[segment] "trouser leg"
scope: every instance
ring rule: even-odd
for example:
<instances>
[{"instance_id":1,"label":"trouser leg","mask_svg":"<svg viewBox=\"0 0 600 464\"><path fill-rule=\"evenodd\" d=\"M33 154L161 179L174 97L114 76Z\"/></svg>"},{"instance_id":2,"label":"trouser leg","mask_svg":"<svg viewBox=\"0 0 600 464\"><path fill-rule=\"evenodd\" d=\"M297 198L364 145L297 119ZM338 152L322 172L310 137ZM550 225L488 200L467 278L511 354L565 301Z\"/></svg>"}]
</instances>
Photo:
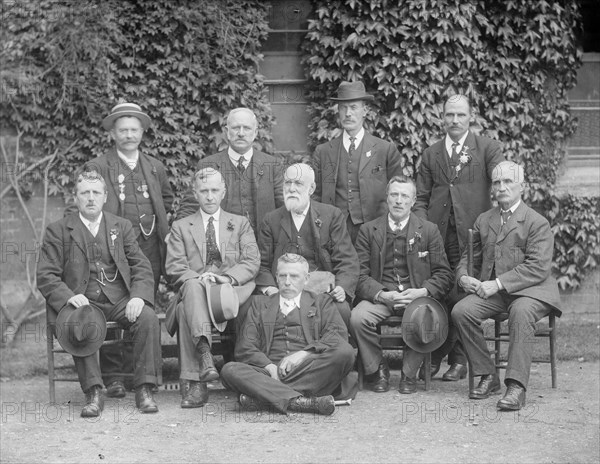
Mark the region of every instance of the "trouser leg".
<instances>
[{"instance_id":1,"label":"trouser leg","mask_svg":"<svg viewBox=\"0 0 600 464\"><path fill-rule=\"evenodd\" d=\"M351 311L350 326L350 331L357 344L365 375L368 375L376 371L383 358L379 336L377 332L377 325L386 318L392 315L392 310L384 304L376 304L366 301L362 301Z\"/></svg>"}]
</instances>

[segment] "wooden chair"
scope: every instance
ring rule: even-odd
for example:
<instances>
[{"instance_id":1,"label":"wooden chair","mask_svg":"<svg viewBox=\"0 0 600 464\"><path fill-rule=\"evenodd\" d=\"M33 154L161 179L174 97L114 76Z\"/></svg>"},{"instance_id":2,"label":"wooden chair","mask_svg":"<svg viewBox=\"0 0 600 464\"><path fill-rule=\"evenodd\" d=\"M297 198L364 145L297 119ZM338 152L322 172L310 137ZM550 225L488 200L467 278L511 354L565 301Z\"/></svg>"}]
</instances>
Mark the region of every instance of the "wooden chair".
<instances>
[{"instance_id":1,"label":"wooden chair","mask_svg":"<svg viewBox=\"0 0 600 464\"><path fill-rule=\"evenodd\" d=\"M551 382L552 388L557 388L557 370L556 333L556 316L552 311L548 316L548 328L537 328L534 336L537 338L548 338L549 342L549 359L533 359L532 362L541 363L549 363L551 368ZM494 336L485 337L486 341L495 343L491 355L493 356L496 369L496 374L499 375L501 369L506 369L508 361L501 356L501 343L509 343L509 335L508 328L503 330L502 323L508 319L508 314L503 314L494 318ZM472 369L469 362L469 388L471 391L474 387L474 377L472 374Z\"/></svg>"},{"instance_id":2,"label":"wooden chair","mask_svg":"<svg viewBox=\"0 0 600 464\"><path fill-rule=\"evenodd\" d=\"M383 350L399 350L403 351L406 347L401 332L393 333L382 333L382 328L386 327L393 328L397 328L401 326L402 322L402 316L397 315L393 315L384 320L378 325L377 329L380 339L380 343ZM424 364L425 370L425 389L427 392L430 388L431 380L431 353L426 353ZM358 360L359 388L362 391L364 379L364 373L362 364L360 361L360 354Z\"/></svg>"}]
</instances>

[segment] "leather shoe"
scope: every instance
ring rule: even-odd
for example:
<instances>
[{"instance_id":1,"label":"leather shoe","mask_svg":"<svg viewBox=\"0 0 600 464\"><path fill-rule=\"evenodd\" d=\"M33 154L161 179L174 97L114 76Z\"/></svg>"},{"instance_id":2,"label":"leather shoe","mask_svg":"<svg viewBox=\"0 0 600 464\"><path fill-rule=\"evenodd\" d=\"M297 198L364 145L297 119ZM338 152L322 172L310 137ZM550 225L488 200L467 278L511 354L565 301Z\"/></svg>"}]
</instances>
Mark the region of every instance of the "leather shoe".
<instances>
[{"instance_id":1,"label":"leather shoe","mask_svg":"<svg viewBox=\"0 0 600 464\"><path fill-rule=\"evenodd\" d=\"M107 393L107 397L112 398L122 398L126 396L126 390L123 381L115 381L111 383L106 387Z\"/></svg>"},{"instance_id":2,"label":"leather shoe","mask_svg":"<svg viewBox=\"0 0 600 464\"><path fill-rule=\"evenodd\" d=\"M260 409L262 405L259 402L253 398L244 394L240 394L239 397L239 402L241 407L245 409Z\"/></svg>"},{"instance_id":3,"label":"leather shoe","mask_svg":"<svg viewBox=\"0 0 600 464\"><path fill-rule=\"evenodd\" d=\"M481 375L481 379L477 387L470 391L469 398L472 399L484 399L488 398L492 394L498 392L501 388L499 379L496 374Z\"/></svg>"},{"instance_id":4,"label":"leather shoe","mask_svg":"<svg viewBox=\"0 0 600 464\"><path fill-rule=\"evenodd\" d=\"M153 413L158 412L158 407L153 397L151 384L144 384L136 388L135 395L136 407L143 413Z\"/></svg>"},{"instance_id":5,"label":"leather shoe","mask_svg":"<svg viewBox=\"0 0 600 464\"><path fill-rule=\"evenodd\" d=\"M439 372L440 368L440 364L434 364L432 361L431 366L431 372L430 377L432 378ZM419 370L418 377L419 379L424 381L425 379L425 363L423 363L420 368Z\"/></svg>"},{"instance_id":6,"label":"leather shoe","mask_svg":"<svg viewBox=\"0 0 600 464\"><path fill-rule=\"evenodd\" d=\"M208 389L206 383L197 381L182 380L182 395L181 408L198 408L203 406L207 403L209 395Z\"/></svg>"},{"instance_id":7,"label":"leather shoe","mask_svg":"<svg viewBox=\"0 0 600 464\"><path fill-rule=\"evenodd\" d=\"M466 378L467 374L467 367L464 365L456 363L453 363L447 371L443 374L442 379L445 381L457 381Z\"/></svg>"},{"instance_id":8,"label":"leather shoe","mask_svg":"<svg viewBox=\"0 0 600 464\"><path fill-rule=\"evenodd\" d=\"M200 359L199 362L200 369L199 378L201 382L207 382L214 381L219 379L219 375L214 364L213 358L211 353L209 344L205 337L202 337L196 346L196 351L198 354Z\"/></svg>"},{"instance_id":9,"label":"leather shoe","mask_svg":"<svg viewBox=\"0 0 600 464\"><path fill-rule=\"evenodd\" d=\"M304 412L315 413L323 415L331 415L335 410L335 403L332 394L327 396L315 397L307 397L301 396L291 399L288 406L288 409L298 412Z\"/></svg>"},{"instance_id":10,"label":"leather shoe","mask_svg":"<svg viewBox=\"0 0 600 464\"><path fill-rule=\"evenodd\" d=\"M377 371L373 374L369 376L369 379L372 384L372 391L379 393L381 393L389 391L389 384L390 374L389 369L386 362L382 362L379 366Z\"/></svg>"},{"instance_id":11,"label":"leather shoe","mask_svg":"<svg viewBox=\"0 0 600 464\"><path fill-rule=\"evenodd\" d=\"M81 413L81 417L96 417L100 416L103 410L104 404L104 400L102 392L102 387L99 385L94 385L85 393L86 397L86 402L82 409Z\"/></svg>"},{"instance_id":12,"label":"leather shoe","mask_svg":"<svg viewBox=\"0 0 600 464\"><path fill-rule=\"evenodd\" d=\"M417 382L416 378L411 378L402 373L398 389L399 393L404 394L411 394L417 392Z\"/></svg>"},{"instance_id":13,"label":"leather shoe","mask_svg":"<svg viewBox=\"0 0 600 464\"><path fill-rule=\"evenodd\" d=\"M515 382L510 382L507 387L507 390L503 398L498 401L497 405L498 409L503 410L520 410L524 405L525 407L526 399L525 388L519 384Z\"/></svg>"}]
</instances>

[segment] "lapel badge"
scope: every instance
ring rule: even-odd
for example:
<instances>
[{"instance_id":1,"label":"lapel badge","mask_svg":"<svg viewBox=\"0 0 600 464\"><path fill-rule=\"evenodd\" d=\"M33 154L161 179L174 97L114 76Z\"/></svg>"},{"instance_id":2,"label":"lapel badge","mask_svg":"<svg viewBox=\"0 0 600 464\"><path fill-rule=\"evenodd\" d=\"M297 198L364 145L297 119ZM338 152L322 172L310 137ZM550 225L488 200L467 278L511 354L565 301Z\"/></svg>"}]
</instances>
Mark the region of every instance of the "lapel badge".
<instances>
[{"instance_id":1,"label":"lapel badge","mask_svg":"<svg viewBox=\"0 0 600 464\"><path fill-rule=\"evenodd\" d=\"M372 153L370 149L369 151L366 152L366 156L367 158L371 157Z\"/></svg>"}]
</instances>

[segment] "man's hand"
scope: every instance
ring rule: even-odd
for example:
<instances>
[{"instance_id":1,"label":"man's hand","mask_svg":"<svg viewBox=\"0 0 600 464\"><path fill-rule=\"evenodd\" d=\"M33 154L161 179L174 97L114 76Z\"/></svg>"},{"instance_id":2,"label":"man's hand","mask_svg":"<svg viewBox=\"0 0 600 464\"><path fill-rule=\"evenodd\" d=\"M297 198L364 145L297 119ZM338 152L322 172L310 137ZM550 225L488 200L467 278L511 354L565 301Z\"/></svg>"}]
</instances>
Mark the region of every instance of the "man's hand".
<instances>
[{"instance_id":1,"label":"man's hand","mask_svg":"<svg viewBox=\"0 0 600 464\"><path fill-rule=\"evenodd\" d=\"M269 372L270 376L274 379L279 380L278 371L278 367L274 364L269 364L265 366L265 369Z\"/></svg>"},{"instance_id":2,"label":"man's hand","mask_svg":"<svg viewBox=\"0 0 600 464\"><path fill-rule=\"evenodd\" d=\"M280 361L278 372L280 377L283 377L289 373L307 357L309 353L306 351L301 350L291 354L282 359L281 363Z\"/></svg>"},{"instance_id":3,"label":"man's hand","mask_svg":"<svg viewBox=\"0 0 600 464\"><path fill-rule=\"evenodd\" d=\"M199 278L206 281L207 280L213 283L219 284L232 283L232 279L228 276L224 276L220 275L210 272L207 272L202 274Z\"/></svg>"},{"instance_id":4,"label":"man's hand","mask_svg":"<svg viewBox=\"0 0 600 464\"><path fill-rule=\"evenodd\" d=\"M476 278L465 275L461 276L461 277L459 282L462 288L468 293L477 293L479 288L482 283Z\"/></svg>"},{"instance_id":5,"label":"man's hand","mask_svg":"<svg viewBox=\"0 0 600 464\"><path fill-rule=\"evenodd\" d=\"M333 290L329 292L329 295L333 297L335 301L339 302L340 303L345 301L346 299L346 293L344 289L340 286L336 286Z\"/></svg>"},{"instance_id":6,"label":"man's hand","mask_svg":"<svg viewBox=\"0 0 600 464\"><path fill-rule=\"evenodd\" d=\"M405 306L412 302L415 299L421 297L428 296L428 290L425 288L420 288L418 289L414 288L410 288L398 294L395 300L395 305L403 305Z\"/></svg>"},{"instance_id":7,"label":"man's hand","mask_svg":"<svg viewBox=\"0 0 600 464\"><path fill-rule=\"evenodd\" d=\"M125 310L125 314L128 320L132 323L136 321L142 310L144 306L144 302L141 298L135 297L130 300L127 304Z\"/></svg>"},{"instance_id":8,"label":"man's hand","mask_svg":"<svg viewBox=\"0 0 600 464\"><path fill-rule=\"evenodd\" d=\"M89 305L89 301L85 295L81 294L77 294L70 298L67 302L69 304L77 308L84 305Z\"/></svg>"},{"instance_id":9,"label":"man's hand","mask_svg":"<svg viewBox=\"0 0 600 464\"><path fill-rule=\"evenodd\" d=\"M487 299L497 293L500 290L497 283L494 279L489 281L485 281L481 283L476 293L480 298Z\"/></svg>"},{"instance_id":10,"label":"man's hand","mask_svg":"<svg viewBox=\"0 0 600 464\"><path fill-rule=\"evenodd\" d=\"M264 294L267 296L270 296L279 292L278 288L274 286L269 286L264 290Z\"/></svg>"}]
</instances>

